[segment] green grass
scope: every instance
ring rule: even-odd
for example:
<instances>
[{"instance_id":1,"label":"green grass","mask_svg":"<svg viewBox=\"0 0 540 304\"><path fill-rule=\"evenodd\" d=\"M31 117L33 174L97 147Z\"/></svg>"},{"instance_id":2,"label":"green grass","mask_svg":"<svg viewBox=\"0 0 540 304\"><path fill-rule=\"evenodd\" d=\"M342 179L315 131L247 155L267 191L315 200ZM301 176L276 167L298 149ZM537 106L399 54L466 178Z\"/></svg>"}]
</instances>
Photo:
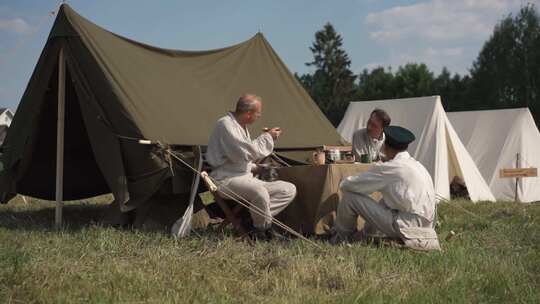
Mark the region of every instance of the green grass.
<instances>
[{"instance_id":1,"label":"green grass","mask_svg":"<svg viewBox=\"0 0 540 304\"><path fill-rule=\"evenodd\" d=\"M66 227L58 232L52 228L54 209L51 203L30 200L27 204L18 199L0 207L0 303L56 303L79 302L104 303L239 303L396 303L400 302L419 303L531 303L540 301L540 205L525 206L513 203L472 203L458 200L451 203L473 212L474 216L446 203L439 207L440 223L439 232L444 252L423 253L395 248L361 244L332 246L318 240L322 250L297 240L286 243L258 243L253 246L212 230L206 231L178 243L164 234L122 230L99 226L97 222L104 208L103 199L67 205L65 209ZM449 241L443 240L451 229L458 234Z\"/></svg>"}]
</instances>

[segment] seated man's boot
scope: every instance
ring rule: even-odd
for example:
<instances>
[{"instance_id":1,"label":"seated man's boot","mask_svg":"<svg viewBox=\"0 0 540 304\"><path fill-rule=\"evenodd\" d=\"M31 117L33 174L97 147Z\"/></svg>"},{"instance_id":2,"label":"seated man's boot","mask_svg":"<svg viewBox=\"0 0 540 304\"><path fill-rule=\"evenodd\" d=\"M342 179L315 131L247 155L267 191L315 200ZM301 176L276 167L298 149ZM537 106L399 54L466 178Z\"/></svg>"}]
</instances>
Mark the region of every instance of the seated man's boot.
<instances>
[{"instance_id":1,"label":"seated man's boot","mask_svg":"<svg viewBox=\"0 0 540 304\"><path fill-rule=\"evenodd\" d=\"M336 231L333 231L333 235L330 237L329 242L332 245L336 245L345 244L350 242L350 236L343 235L343 234Z\"/></svg>"},{"instance_id":2,"label":"seated man's boot","mask_svg":"<svg viewBox=\"0 0 540 304\"><path fill-rule=\"evenodd\" d=\"M248 234L249 238L253 241L268 241L270 240L268 235L267 234L267 229L265 230L255 228L248 232Z\"/></svg>"},{"instance_id":3,"label":"seated man's boot","mask_svg":"<svg viewBox=\"0 0 540 304\"><path fill-rule=\"evenodd\" d=\"M271 228L266 231L267 236L272 240L284 241L288 241L290 240L286 235L282 234L276 226L272 225Z\"/></svg>"},{"instance_id":4,"label":"seated man's boot","mask_svg":"<svg viewBox=\"0 0 540 304\"><path fill-rule=\"evenodd\" d=\"M249 233L250 238L255 241L269 241L273 240L284 241L290 240L285 236L283 235L279 232L272 225L272 227L265 229L260 229L256 228L252 229Z\"/></svg>"}]
</instances>

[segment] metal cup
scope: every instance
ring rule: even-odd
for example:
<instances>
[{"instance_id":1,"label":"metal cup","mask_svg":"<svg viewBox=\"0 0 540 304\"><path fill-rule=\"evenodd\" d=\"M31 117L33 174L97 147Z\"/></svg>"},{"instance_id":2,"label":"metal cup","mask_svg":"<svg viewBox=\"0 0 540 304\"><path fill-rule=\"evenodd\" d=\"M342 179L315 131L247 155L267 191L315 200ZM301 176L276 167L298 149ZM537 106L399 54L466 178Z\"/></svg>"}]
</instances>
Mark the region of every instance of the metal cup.
<instances>
[{"instance_id":1,"label":"metal cup","mask_svg":"<svg viewBox=\"0 0 540 304\"><path fill-rule=\"evenodd\" d=\"M333 162L339 161L341 158L341 154L339 150L337 149L331 149L329 152L329 159Z\"/></svg>"},{"instance_id":2,"label":"metal cup","mask_svg":"<svg viewBox=\"0 0 540 304\"><path fill-rule=\"evenodd\" d=\"M362 163L371 163L371 159L369 154L361 154L360 161Z\"/></svg>"}]
</instances>

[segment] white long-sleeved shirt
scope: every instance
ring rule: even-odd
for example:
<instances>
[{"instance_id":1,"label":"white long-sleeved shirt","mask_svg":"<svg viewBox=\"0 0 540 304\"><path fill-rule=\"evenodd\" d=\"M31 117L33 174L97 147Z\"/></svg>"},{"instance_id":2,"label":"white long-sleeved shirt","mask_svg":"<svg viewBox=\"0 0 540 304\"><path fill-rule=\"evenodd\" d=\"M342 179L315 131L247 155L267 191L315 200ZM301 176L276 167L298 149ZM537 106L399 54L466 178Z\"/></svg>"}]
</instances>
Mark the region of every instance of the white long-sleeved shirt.
<instances>
[{"instance_id":1,"label":"white long-sleeved shirt","mask_svg":"<svg viewBox=\"0 0 540 304\"><path fill-rule=\"evenodd\" d=\"M352 140L352 146L356 161L360 161L361 155L364 154L368 154L372 161L377 161L381 159L383 155L382 151L382 147L385 140L385 135L383 131L382 136L379 140L372 138L368 135L366 127L365 129L360 129L354 132Z\"/></svg>"},{"instance_id":2,"label":"white long-sleeved shirt","mask_svg":"<svg viewBox=\"0 0 540 304\"><path fill-rule=\"evenodd\" d=\"M394 159L383 163L374 164L368 171L355 176L348 177L341 182L340 187L341 190L355 193L360 193L369 195L377 191L381 193L385 203L390 209L416 214L430 221L434 219L436 199L432 178L423 165L410 156L408 152L404 151L397 154Z\"/></svg>"},{"instance_id":3,"label":"white long-sleeved shirt","mask_svg":"<svg viewBox=\"0 0 540 304\"><path fill-rule=\"evenodd\" d=\"M266 157L272 153L274 146L274 142L272 137L267 131L252 141L248 130L240 125L231 112L229 114L219 119L210 137L205 158L212 167L212 171L210 175L217 180L223 180L234 177L245 176L253 176L251 172L254 166L254 161Z\"/></svg>"}]
</instances>

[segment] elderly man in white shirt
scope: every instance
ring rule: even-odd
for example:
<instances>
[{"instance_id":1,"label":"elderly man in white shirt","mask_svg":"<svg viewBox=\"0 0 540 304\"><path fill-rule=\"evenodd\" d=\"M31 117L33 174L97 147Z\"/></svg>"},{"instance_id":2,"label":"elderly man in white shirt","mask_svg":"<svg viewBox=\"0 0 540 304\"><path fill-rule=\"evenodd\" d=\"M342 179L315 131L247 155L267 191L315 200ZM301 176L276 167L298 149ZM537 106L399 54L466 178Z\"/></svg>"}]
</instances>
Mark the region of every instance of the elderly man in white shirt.
<instances>
[{"instance_id":1,"label":"elderly man in white shirt","mask_svg":"<svg viewBox=\"0 0 540 304\"><path fill-rule=\"evenodd\" d=\"M406 247L421 250L440 250L437 234L434 229L436 218L436 198L432 179L425 167L409 155L406 150L410 142L414 141L415 137L410 131L404 128L395 126L385 127L386 139L384 151L388 161L375 165L366 172L344 179L340 185L343 196L338 208L335 226L336 233L332 239L333 243L348 240L356 231L356 221L359 214L365 221L365 227L360 233L361 237L365 237L377 230L389 237L403 240ZM377 191L382 194L382 199L379 203L372 199L369 195Z\"/></svg>"},{"instance_id":2,"label":"elderly man in white shirt","mask_svg":"<svg viewBox=\"0 0 540 304\"><path fill-rule=\"evenodd\" d=\"M212 169L211 176L219 182L218 191L226 196L232 191L246 199L263 212L264 216L250 210L251 216L255 230L251 234L258 239L270 239L280 235L271 228L271 220L289 205L296 195L296 188L293 184L282 181L265 182L254 177L253 172L257 167L254 162L268 156L273 152L274 142L281 134L281 129L276 127L269 129L256 138L252 140L247 127L261 117L262 109L262 101L260 97L250 94L245 94L239 98L235 111L219 119L211 135L207 149L206 158Z\"/></svg>"},{"instance_id":3,"label":"elderly man in white shirt","mask_svg":"<svg viewBox=\"0 0 540 304\"><path fill-rule=\"evenodd\" d=\"M353 153L356 161L361 161L361 157L364 153L368 157L370 162L380 161L383 157L382 148L385 140L385 136L383 129L389 125L391 121L391 119L387 112L381 109L374 109L370 115L366 128L360 129L354 132L352 142Z\"/></svg>"}]
</instances>

